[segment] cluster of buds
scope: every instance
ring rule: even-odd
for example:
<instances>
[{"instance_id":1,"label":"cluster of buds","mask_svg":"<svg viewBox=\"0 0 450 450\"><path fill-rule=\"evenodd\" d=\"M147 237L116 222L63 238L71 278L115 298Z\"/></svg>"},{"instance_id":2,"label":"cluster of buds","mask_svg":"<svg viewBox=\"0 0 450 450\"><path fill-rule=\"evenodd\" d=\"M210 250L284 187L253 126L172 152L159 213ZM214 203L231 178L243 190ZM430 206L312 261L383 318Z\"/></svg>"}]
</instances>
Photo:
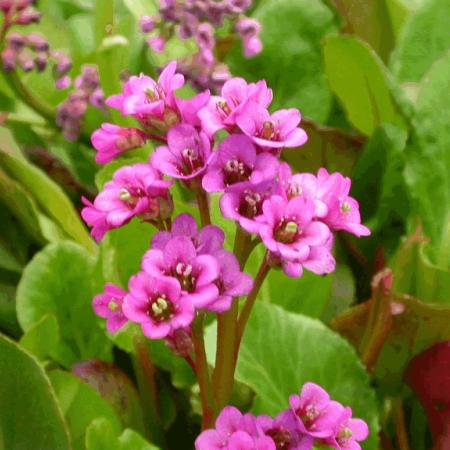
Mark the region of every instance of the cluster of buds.
<instances>
[{"instance_id":1,"label":"cluster of buds","mask_svg":"<svg viewBox=\"0 0 450 450\"><path fill-rule=\"evenodd\" d=\"M67 87L70 83L70 77L67 75L71 68L71 62L67 55L61 52L51 50L47 39L39 33L34 32L24 35L16 31L12 31L6 34L10 27L16 25L27 25L31 23L39 22L41 16L39 12L34 10L31 6L33 2L25 0L17 1L0 0L0 9L4 12L3 33L6 37L6 44L1 54L3 69L7 72L15 71L19 68L26 72L34 71L43 72L47 66L52 65L52 70L57 89L61 89Z\"/></svg>"},{"instance_id":2,"label":"cluster of buds","mask_svg":"<svg viewBox=\"0 0 450 450\"><path fill-rule=\"evenodd\" d=\"M183 73L190 76L193 84L208 88L220 87L230 76L228 70L224 69L224 64L217 60L217 48L216 29L222 27L226 21L231 24L231 34L240 36L243 44L244 55L249 58L259 53L262 49L262 44L259 38L261 27L258 21L246 17L242 14L251 6L251 0L191 0L187 1L169 0L160 0L160 10L156 16L143 16L140 23L143 33L150 33L147 43L154 52L163 52L166 41L175 34L182 40L193 38L198 46L198 52L183 63L186 67ZM228 36L226 40L234 39L234 36Z\"/></svg>"},{"instance_id":3,"label":"cluster of buds","mask_svg":"<svg viewBox=\"0 0 450 450\"><path fill-rule=\"evenodd\" d=\"M57 107L57 125L61 127L65 138L70 141L74 141L79 137L83 124L85 115L89 104L98 109L105 110L104 95L101 89L98 71L96 65L84 65L81 70L81 74L75 79L75 89L69 93L68 98Z\"/></svg>"},{"instance_id":4,"label":"cluster of buds","mask_svg":"<svg viewBox=\"0 0 450 450\"><path fill-rule=\"evenodd\" d=\"M217 418L215 429L206 430L202 432L195 442L195 450L310 450L315 445L320 447L325 446L338 450L361 450L359 443L368 437L368 426L362 419L352 418L352 409L330 399L329 395L321 386L309 382L304 385L299 395L291 395L289 399L289 407L274 418L267 415L255 416L249 413L244 415L238 410L231 406L225 407Z\"/></svg>"}]
</instances>

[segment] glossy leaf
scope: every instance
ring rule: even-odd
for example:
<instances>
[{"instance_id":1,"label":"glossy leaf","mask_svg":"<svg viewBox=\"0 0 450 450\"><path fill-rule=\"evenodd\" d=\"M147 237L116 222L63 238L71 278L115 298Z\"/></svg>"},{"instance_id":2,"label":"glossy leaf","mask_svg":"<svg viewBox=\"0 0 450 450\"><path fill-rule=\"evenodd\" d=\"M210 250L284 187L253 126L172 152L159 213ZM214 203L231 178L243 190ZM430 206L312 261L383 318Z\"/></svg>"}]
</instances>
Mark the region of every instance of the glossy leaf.
<instances>
[{"instance_id":1,"label":"glossy leaf","mask_svg":"<svg viewBox=\"0 0 450 450\"><path fill-rule=\"evenodd\" d=\"M34 358L10 340L0 335L0 402L2 410L0 417L0 444L3 449L71 450L70 440L64 419L52 388L44 370Z\"/></svg>"}]
</instances>

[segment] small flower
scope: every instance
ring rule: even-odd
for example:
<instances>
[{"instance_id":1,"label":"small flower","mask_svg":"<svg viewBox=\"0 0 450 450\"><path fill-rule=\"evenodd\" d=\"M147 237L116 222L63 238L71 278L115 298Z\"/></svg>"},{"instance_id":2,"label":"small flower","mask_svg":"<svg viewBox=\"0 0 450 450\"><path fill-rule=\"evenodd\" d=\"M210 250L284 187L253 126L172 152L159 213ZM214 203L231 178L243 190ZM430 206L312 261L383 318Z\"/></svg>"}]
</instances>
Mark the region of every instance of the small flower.
<instances>
[{"instance_id":1,"label":"small flower","mask_svg":"<svg viewBox=\"0 0 450 450\"><path fill-rule=\"evenodd\" d=\"M83 197L83 201L86 206L82 211L81 215L86 222L93 227L91 233L97 241L101 240L106 232L110 229L119 227L129 222L135 215L144 220L152 221L163 215L167 214L166 210L171 201L168 191L171 182L162 179L160 174L148 164L140 163L120 168L114 173L112 181L106 183L103 189L96 197L93 204Z\"/></svg>"},{"instance_id":2,"label":"small flower","mask_svg":"<svg viewBox=\"0 0 450 450\"><path fill-rule=\"evenodd\" d=\"M140 147L145 144L145 134L140 130L133 128L123 128L114 124L104 123L101 127L93 133L91 138L92 144L97 151L95 161L100 164L105 164L111 161L120 154L126 151Z\"/></svg>"},{"instance_id":3,"label":"small flower","mask_svg":"<svg viewBox=\"0 0 450 450\"><path fill-rule=\"evenodd\" d=\"M325 440L325 444L326 444L337 450L362 450L358 442L366 439L368 435L369 431L367 424L363 420L352 418L352 410L349 406L343 409L340 417L339 417L334 436Z\"/></svg>"},{"instance_id":4,"label":"small flower","mask_svg":"<svg viewBox=\"0 0 450 450\"><path fill-rule=\"evenodd\" d=\"M125 297L123 305L123 311L126 317L130 320L141 325L143 334L151 339L158 339L166 337L178 329L189 327L194 318L194 308L190 301L181 295L181 287L177 280L169 277L154 277L144 272L139 272L130 279L129 284L129 294Z\"/></svg>"},{"instance_id":5,"label":"small flower","mask_svg":"<svg viewBox=\"0 0 450 450\"><path fill-rule=\"evenodd\" d=\"M190 214L182 213L175 218L172 224L171 231L161 231L155 234L152 240L151 247L155 249L163 250L168 242L174 237L179 236L184 236L190 239L196 250L197 254L212 254L221 249L222 249L225 237L223 231L218 227L214 225L208 225L204 227L199 231L195 220Z\"/></svg>"},{"instance_id":6,"label":"small flower","mask_svg":"<svg viewBox=\"0 0 450 450\"><path fill-rule=\"evenodd\" d=\"M279 110L271 114L263 107L254 102L247 102L236 117L236 123L243 133L251 137L255 143L263 148L268 148L279 149L287 147L297 147L303 145L307 140L306 132L298 126L301 120L300 112L295 108Z\"/></svg>"},{"instance_id":7,"label":"small flower","mask_svg":"<svg viewBox=\"0 0 450 450\"><path fill-rule=\"evenodd\" d=\"M273 440L269 437L265 436L257 437L253 437L247 433L243 431L237 431L230 436L228 443L227 450L276 450L275 444Z\"/></svg>"},{"instance_id":8,"label":"small flower","mask_svg":"<svg viewBox=\"0 0 450 450\"><path fill-rule=\"evenodd\" d=\"M220 129L225 129L228 131L232 131L236 124L236 117L249 101L255 102L263 108L267 108L270 104L272 100L272 90L267 87L266 82L262 80L257 83L248 84L243 78L233 78L225 82L222 88L220 97L213 96L206 107L199 111L199 115L203 129L207 134L211 136Z\"/></svg>"},{"instance_id":9,"label":"small flower","mask_svg":"<svg viewBox=\"0 0 450 450\"><path fill-rule=\"evenodd\" d=\"M361 223L361 219L359 211L359 206L358 201L348 195L351 187L351 180L339 173L329 174L326 169L322 168L318 170L317 181L317 197L326 205L328 210L326 215L321 219L333 230L343 230L352 233L359 237L370 235L370 230Z\"/></svg>"},{"instance_id":10,"label":"small flower","mask_svg":"<svg viewBox=\"0 0 450 450\"><path fill-rule=\"evenodd\" d=\"M167 136L167 146L159 146L151 156L151 161L154 167L157 167L163 173L174 178L185 180L193 179L202 173L205 169L209 161L211 153L211 148L209 140L205 134L196 130L193 126L182 124L171 128Z\"/></svg>"},{"instance_id":11,"label":"small flower","mask_svg":"<svg viewBox=\"0 0 450 450\"><path fill-rule=\"evenodd\" d=\"M166 42L163 38L162 36L158 35L150 37L146 40L147 45L155 52L158 53L162 53L165 49Z\"/></svg>"},{"instance_id":12,"label":"small flower","mask_svg":"<svg viewBox=\"0 0 450 450\"><path fill-rule=\"evenodd\" d=\"M219 275L215 283L219 291L219 295L217 299L208 306L208 310L211 311L220 313L230 309L233 299L237 297L249 294L253 286L253 280L251 276L241 271L239 263L234 254L224 249L213 253L219 265Z\"/></svg>"},{"instance_id":13,"label":"small flower","mask_svg":"<svg viewBox=\"0 0 450 450\"><path fill-rule=\"evenodd\" d=\"M264 201L273 195L280 194L280 184L273 180L269 180L256 184L246 182L240 183L229 187L220 200L220 207L222 215L226 218L237 221L243 229L250 233L257 233L262 225L259 220L263 214L262 208Z\"/></svg>"},{"instance_id":14,"label":"small flower","mask_svg":"<svg viewBox=\"0 0 450 450\"><path fill-rule=\"evenodd\" d=\"M277 173L279 164L277 158L267 153L257 155L255 147L249 137L242 135L231 135L222 141L218 148L218 151L214 153L205 175L202 181L203 188L208 192L220 192L229 186L246 181L250 181L256 183L270 179L274 179Z\"/></svg>"},{"instance_id":15,"label":"small flower","mask_svg":"<svg viewBox=\"0 0 450 450\"><path fill-rule=\"evenodd\" d=\"M155 27L155 19L151 16L145 15L140 18L140 25L141 31L145 33L149 33L153 31Z\"/></svg>"},{"instance_id":16,"label":"small flower","mask_svg":"<svg viewBox=\"0 0 450 450\"><path fill-rule=\"evenodd\" d=\"M289 399L290 408L297 418L297 424L301 432L314 438L329 438L334 435L337 422L341 416L343 407L337 402L330 400L329 394L322 388L318 385L313 383L305 383L299 397L299 395L291 395Z\"/></svg>"},{"instance_id":17,"label":"small flower","mask_svg":"<svg viewBox=\"0 0 450 450\"><path fill-rule=\"evenodd\" d=\"M184 295L196 308L206 308L218 298L219 294L219 290L214 282L218 279L220 271L218 262L213 256L206 254L198 255L194 246L191 240L184 236L178 236L173 238L165 245L164 250L151 249L145 253L142 262L142 269L151 275L157 277L173 277L178 280Z\"/></svg>"},{"instance_id":18,"label":"small flower","mask_svg":"<svg viewBox=\"0 0 450 450\"><path fill-rule=\"evenodd\" d=\"M95 296L93 300L93 308L96 314L99 316L107 319L106 327L109 332L115 332L125 325L128 320L123 313L122 307L123 305L123 300L126 294L124 290L117 286L111 283L107 283L105 286L104 292Z\"/></svg>"}]
</instances>

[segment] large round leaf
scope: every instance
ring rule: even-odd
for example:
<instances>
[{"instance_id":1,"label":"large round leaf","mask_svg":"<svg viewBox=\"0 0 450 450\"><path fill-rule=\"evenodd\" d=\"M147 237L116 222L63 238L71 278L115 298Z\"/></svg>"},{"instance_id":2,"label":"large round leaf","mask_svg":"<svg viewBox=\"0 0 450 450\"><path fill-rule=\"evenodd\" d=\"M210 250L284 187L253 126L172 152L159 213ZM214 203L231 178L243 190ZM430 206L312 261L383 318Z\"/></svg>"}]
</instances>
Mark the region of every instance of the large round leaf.
<instances>
[{"instance_id":1,"label":"large round leaf","mask_svg":"<svg viewBox=\"0 0 450 450\"><path fill-rule=\"evenodd\" d=\"M68 450L70 446L68 432L60 409L49 381L44 371L35 359L10 340L0 336L0 403L1 407L0 422L0 448L7 450Z\"/></svg>"},{"instance_id":2,"label":"large round leaf","mask_svg":"<svg viewBox=\"0 0 450 450\"><path fill-rule=\"evenodd\" d=\"M304 383L309 381L317 383L325 388L334 399L352 407L354 416L364 418L370 427L370 436L363 446L364 450L377 449L377 435L378 429L377 408L374 391L370 388L369 379L365 370L353 349L344 339L330 330L321 322L301 315L290 313L272 304L261 303L256 305L245 333L240 352L236 375L238 380L250 386L255 391L256 396L253 408L256 413L276 414L287 407L289 394L298 392Z\"/></svg>"}]
</instances>

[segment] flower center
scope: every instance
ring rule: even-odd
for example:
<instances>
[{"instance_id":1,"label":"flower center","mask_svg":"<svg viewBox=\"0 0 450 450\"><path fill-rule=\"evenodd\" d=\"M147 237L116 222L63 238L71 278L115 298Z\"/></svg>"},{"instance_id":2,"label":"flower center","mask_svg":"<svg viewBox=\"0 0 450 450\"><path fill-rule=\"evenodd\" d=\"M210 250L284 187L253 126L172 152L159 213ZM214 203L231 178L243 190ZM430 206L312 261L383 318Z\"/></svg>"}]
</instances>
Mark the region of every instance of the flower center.
<instances>
[{"instance_id":1,"label":"flower center","mask_svg":"<svg viewBox=\"0 0 450 450\"><path fill-rule=\"evenodd\" d=\"M147 313L152 319L158 322L163 322L168 320L173 317L174 310L173 306L171 302L167 300L166 296L163 294L157 296L155 300L151 301L150 306Z\"/></svg>"},{"instance_id":2,"label":"flower center","mask_svg":"<svg viewBox=\"0 0 450 450\"><path fill-rule=\"evenodd\" d=\"M117 311L119 309L119 305L117 303L115 298L111 298L108 304L108 309L113 312Z\"/></svg>"},{"instance_id":3,"label":"flower center","mask_svg":"<svg viewBox=\"0 0 450 450\"><path fill-rule=\"evenodd\" d=\"M194 172L203 166L203 161L199 153L196 149L192 148L184 148L181 153L182 158L180 170L186 175L188 175Z\"/></svg>"},{"instance_id":4,"label":"flower center","mask_svg":"<svg viewBox=\"0 0 450 450\"><path fill-rule=\"evenodd\" d=\"M320 416L320 412L314 405L310 404L303 409L299 409L296 411L296 415L300 418L306 427L311 427L315 419L316 419Z\"/></svg>"},{"instance_id":5,"label":"flower center","mask_svg":"<svg viewBox=\"0 0 450 450\"><path fill-rule=\"evenodd\" d=\"M337 440L339 444L343 444L347 443L352 436L353 435L352 430L347 427L343 427L338 434L337 439Z\"/></svg>"},{"instance_id":6,"label":"flower center","mask_svg":"<svg viewBox=\"0 0 450 450\"><path fill-rule=\"evenodd\" d=\"M224 180L226 185L228 186L239 182L246 181L249 179L251 172L251 168L247 166L242 162L236 159L231 160L227 161L224 167Z\"/></svg>"},{"instance_id":7,"label":"flower center","mask_svg":"<svg viewBox=\"0 0 450 450\"><path fill-rule=\"evenodd\" d=\"M289 185L287 193L289 198L289 199L302 195L303 191L302 186L294 182L290 182Z\"/></svg>"},{"instance_id":8,"label":"flower center","mask_svg":"<svg viewBox=\"0 0 450 450\"><path fill-rule=\"evenodd\" d=\"M118 195L120 200L124 202L129 208L134 208L136 205L139 199L139 197L143 196L143 193L140 188L134 189L132 189L136 192L130 192L130 190L126 188L121 188Z\"/></svg>"},{"instance_id":9,"label":"flower center","mask_svg":"<svg viewBox=\"0 0 450 450\"><path fill-rule=\"evenodd\" d=\"M298 237L301 233L297 223L291 219L283 218L275 230L274 235L275 239L280 242L288 244L295 242Z\"/></svg>"},{"instance_id":10,"label":"flower center","mask_svg":"<svg viewBox=\"0 0 450 450\"><path fill-rule=\"evenodd\" d=\"M345 201L341 203L340 208L342 213L347 213L351 211L351 206L347 201L346 203Z\"/></svg>"},{"instance_id":11,"label":"flower center","mask_svg":"<svg viewBox=\"0 0 450 450\"><path fill-rule=\"evenodd\" d=\"M276 124L272 121L264 121L262 125L262 127L259 134L261 138L268 140L276 140L277 135L275 125Z\"/></svg>"},{"instance_id":12,"label":"flower center","mask_svg":"<svg viewBox=\"0 0 450 450\"><path fill-rule=\"evenodd\" d=\"M195 287L195 277L192 276L193 268L191 264L186 264L180 261L175 267L174 275L179 281L181 285L182 289L188 292L192 292Z\"/></svg>"},{"instance_id":13,"label":"flower center","mask_svg":"<svg viewBox=\"0 0 450 450\"><path fill-rule=\"evenodd\" d=\"M239 214L243 216L248 218L252 218L261 214L262 210L263 197L259 194L254 192L249 191L245 191L244 196L240 204L239 210Z\"/></svg>"},{"instance_id":14,"label":"flower center","mask_svg":"<svg viewBox=\"0 0 450 450\"><path fill-rule=\"evenodd\" d=\"M277 450L288 450L290 446L292 439L291 433L287 430L280 427L281 428L274 428L267 431L266 434L271 437L275 444Z\"/></svg>"},{"instance_id":15,"label":"flower center","mask_svg":"<svg viewBox=\"0 0 450 450\"><path fill-rule=\"evenodd\" d=\"M216 107L219 113L225 117L227 117L231 112L231 110L226 101L222 100L218 100L216 104Z\"/></svg>"}]
</instances>

